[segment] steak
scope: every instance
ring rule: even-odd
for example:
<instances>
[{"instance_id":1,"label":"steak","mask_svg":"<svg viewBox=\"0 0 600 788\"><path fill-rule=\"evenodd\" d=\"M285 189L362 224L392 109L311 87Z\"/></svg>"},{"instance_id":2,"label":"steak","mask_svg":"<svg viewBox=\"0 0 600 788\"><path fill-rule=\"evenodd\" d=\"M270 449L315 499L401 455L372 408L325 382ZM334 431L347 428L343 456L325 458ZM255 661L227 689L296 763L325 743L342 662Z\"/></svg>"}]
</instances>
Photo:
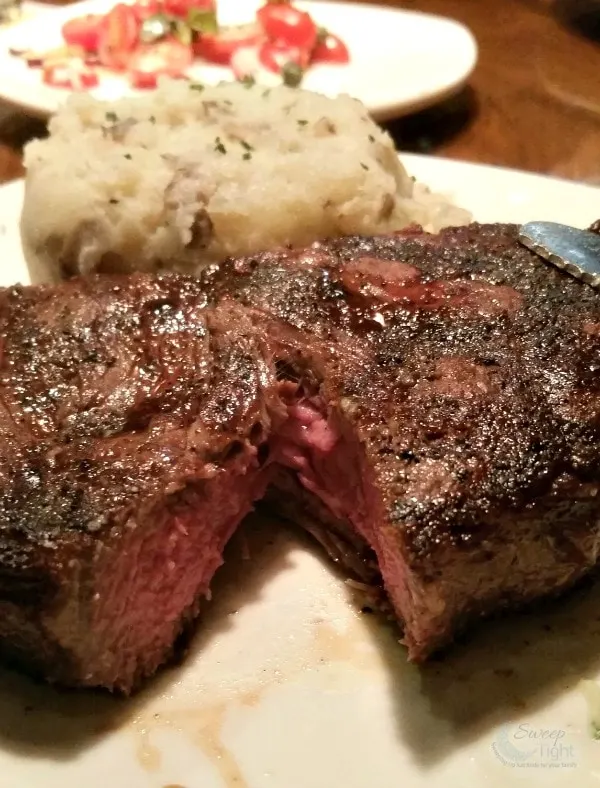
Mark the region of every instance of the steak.
<instances>
[{"instance_id":1,"label":"steak","mask_svg":"<svg viewBox=\"0 0 600 788\"><path fill-rule=\"evenodd\" d=\"M0 654L54 682L131 692L169 658L178 637L197 616L230 535L253 503L261 498L312 531L334 558L390 605L402 625L410 659L421 661L450 642L458 631L477 619L567 589L596 566L600 533L600 294L549 266L518 243L514 226L473 225L429 235L417 229L378 238L346 238L227 262L207 270L200 281L178 276L95 277L51 287L11 288L0 295L0 431Z\"/></svg>"},{"instance_id":2,"label":"steak","mask_svg":"<svg viewBox=\"0 0 600 788\"><path fill-rule=\"evenodd\" d=\"M51 680L70 685L97 685L128 692L167 659L179 634L196 615L231 533L266 487L262 450L269 427L268 368L256 335L236 306L205 310L205 300L196 283L167 278L97 279L46 289L14 289L3 292L0 310L1 359L0 466L0 650L7 658Z\"/></svg>"}]
</instances>

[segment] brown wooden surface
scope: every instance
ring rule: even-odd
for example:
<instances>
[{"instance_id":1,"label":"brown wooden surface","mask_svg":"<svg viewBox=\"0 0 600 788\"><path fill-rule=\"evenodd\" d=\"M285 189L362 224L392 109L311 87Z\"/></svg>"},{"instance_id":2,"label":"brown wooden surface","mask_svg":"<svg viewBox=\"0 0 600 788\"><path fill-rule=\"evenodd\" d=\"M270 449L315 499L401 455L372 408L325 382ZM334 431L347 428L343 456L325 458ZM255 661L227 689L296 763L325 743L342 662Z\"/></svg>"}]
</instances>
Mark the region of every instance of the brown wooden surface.
<instances>
[{"instance_id":1,"label":"brown wooden surface","mask_svg":"<svg viewBox=\"0 0 600 788\"><path fill-rule=\"evenodd\" d=\"M600 0L388 0L388 4L452 17L468 25L477 39L480 51L479 63L467 87L454 97L431 109L387 124L401 149L519 168L600 184ZM44 132L44 125L39 121L0 105L0 183L22 175L20 148L25 141Z\"/></svg>"}]
</instances>

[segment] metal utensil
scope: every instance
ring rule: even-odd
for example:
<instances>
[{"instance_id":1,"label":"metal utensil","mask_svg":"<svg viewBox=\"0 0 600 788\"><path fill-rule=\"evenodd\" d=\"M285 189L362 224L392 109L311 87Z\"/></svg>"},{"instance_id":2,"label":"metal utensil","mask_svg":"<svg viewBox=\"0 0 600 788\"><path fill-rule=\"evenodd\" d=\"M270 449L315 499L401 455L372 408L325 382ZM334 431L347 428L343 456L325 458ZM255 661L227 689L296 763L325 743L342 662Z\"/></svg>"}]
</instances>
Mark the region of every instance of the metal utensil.
<instances>
[{"instance_id":1,"label":"metal utensil","mask_svg":"<svg viewBox=\"0 0 600 788\"><path fill-rule=\"evenodd\" d=\"M586 230L582 230L566 225L550 222L537 221L522 224L519 235L519 241L527 247L560 269L594 287L600 289L600 234Z\"/></svg>"}]
</instances>

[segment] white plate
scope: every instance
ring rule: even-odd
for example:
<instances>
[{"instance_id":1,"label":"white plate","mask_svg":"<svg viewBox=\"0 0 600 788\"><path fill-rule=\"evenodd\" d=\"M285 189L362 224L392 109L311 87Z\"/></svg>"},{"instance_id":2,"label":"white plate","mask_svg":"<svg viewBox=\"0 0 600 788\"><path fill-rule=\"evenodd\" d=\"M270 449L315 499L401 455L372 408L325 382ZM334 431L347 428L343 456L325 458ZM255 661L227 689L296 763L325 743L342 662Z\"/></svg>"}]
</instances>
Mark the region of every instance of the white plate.
<instances>
[{"instance_id":1,"label":"white plate","mask_svg":"<svg viewBox=\"0 0 600 788\"><path fill-rule=\"evenodd\" d=\"M297 5L310 11L316 22L340 35L348 45L351 53L351 63L347 66L318 66L308 72L303 87L331 95L346 92L362 100L378 119L414 111L447 96L464 84L476 63L477 49L471 33L459 23L436 16L365 5L314 1ZM8 54L11 47L47 49L61 44L60 27L66 19L86 13L105 10L115 4L114 0L87 0L55 11L50 19L28 21L0 33L0 97L43 115L54 112L65 98L66 92L42 85L40 70L29 69L24 62ZM252 21L255 10L261 3L256 0L219 0L220 18L224 25ZM121 76L106 76L92 94L104 100L133 93ZM233 78L230 69L196 64L190 73L196 80L212 82Z\"/></svg>"},{"instance_id":2,"label":"white plate","mask_svg":"<svg viewBox=\"0 0 600 788\"><path fill-rule=\"evenodd\" d=\"M575 595L544 612L487 624L469 643L457 647L443 660L419 670L407 664L395 630L359 612L341 578L304 536L279 525L248 523L230 547L225 568L212 589L215 601L203 620L191 654L182 667L163 671L141 696L127 702L87 693L62 694L9 672L0 672L0 788L165 788L452 788L572 786L590 788L600 783L600 743L591 740L585 698L578 685L582 677L600 678L600 587ZM554 219L585 226L600 215L600 189L511 171L406 155L403 160L415 176L454 196L482 220ZM0 189L2 283L28 280L19 248L17 223L22 197L21 182ZM542 737L543 731L555 732L556 750Z\"/></svg>"}]
</instances>

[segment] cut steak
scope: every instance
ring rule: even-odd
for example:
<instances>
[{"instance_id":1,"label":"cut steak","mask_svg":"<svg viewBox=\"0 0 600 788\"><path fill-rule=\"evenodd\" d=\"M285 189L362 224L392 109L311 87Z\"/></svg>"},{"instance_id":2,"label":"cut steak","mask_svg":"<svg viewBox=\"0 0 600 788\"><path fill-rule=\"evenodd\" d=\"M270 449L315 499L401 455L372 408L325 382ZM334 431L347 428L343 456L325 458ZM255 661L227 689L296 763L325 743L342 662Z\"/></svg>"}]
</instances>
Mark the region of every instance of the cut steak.
<instances>
[{"instance_id":1,"label":"cut steak","mask_svg":"<svg viewBox=\"0 0 600 788\"><path fill-rule=\"evenodd\" d=\"M570 586L596 565L600 533L600 294L552 268L517 243L515 227L473 225L432 236L416 230L379 238L350 238L228 262L207 271L201 281L175 276L98 277L53 287L11 288L0 295L0 596L0 653L28 669L63 684L98 686L129 692L169 657L178 634L196 617L231 532L259 497L309 528L356 579L385 592L403 627L411 659L421 660L448 642L466 624L499 609L521 605Z\"/></svg>"},{"instance_id":2,"label":"cut steak","mask_svg":"<svg viewBox=\"0 0 600 788\"><path fill-rule=\"evenodd\" d=\"M108 278L43 290L17 288L4 292L0 309L2 345L0 429L2 433L0 516L0 650L6 657L54 681L130 691L167 659L180 632L196 615L232 531L264 491L267 481L262 453L268 428L268 369L255 335L236 307L208 310L196 284L167 279L118 281Z\"/></svg>"},{"instance_id":3,"label":"cut steak","mask_svg":"<svg viewBox=\"0 0 600 788\"><path fill-rule=\"evenodd\" d=\"M600 294L546 264L518 243L516 227L471 225L431 236L417 230L390 237L340 239L297 253L267 254L227 263L208 274L206 283L215 301L226 294L246 306L274 343L274 355L287 361L288 378L299 380L312 376L303 404L290 403L290 413L304 436L304 451L285 451L281 461L295 468L301 483L322 499L338 518L346 518L375 552L387 592L403 625L411 659L421 660L452 639L458 628L499 609L518 606L571 585L596 564L600 543Z\"/></svg>"}]
</instances>

